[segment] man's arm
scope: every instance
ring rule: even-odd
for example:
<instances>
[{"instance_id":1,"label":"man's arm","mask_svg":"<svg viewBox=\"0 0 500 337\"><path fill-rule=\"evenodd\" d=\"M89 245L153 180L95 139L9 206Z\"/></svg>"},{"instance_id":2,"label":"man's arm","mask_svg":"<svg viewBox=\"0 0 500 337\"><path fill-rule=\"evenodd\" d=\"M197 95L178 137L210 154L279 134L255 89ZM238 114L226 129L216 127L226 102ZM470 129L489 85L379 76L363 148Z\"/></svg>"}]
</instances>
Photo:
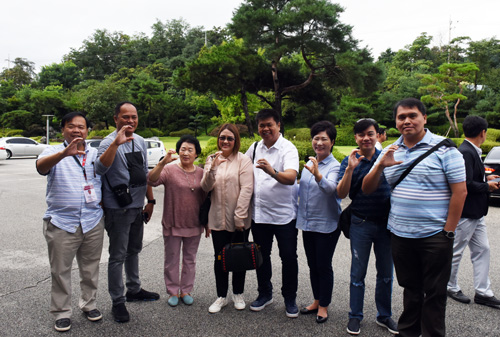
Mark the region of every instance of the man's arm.
<instances>
[{"instance_id":1,"label":"man's arm","mask_svg":"<svg viewBox=\"0 0 500 337\"><path fill-rule=\"evenodd\" d=\"M458 183L453 183L449 184L451 191L451 196L449 204L447 221L444 227L444 231L455 231L456 228L461 216L465 200L467 195L466 181Z\"/></svg>"},{"instance_id":2,"label":"man's arm","mask_svg":"<svg viewBox=\"0 0 500 337\"><path fill-rule=\"evenodd\" d=\"M383 172L385 168L403 163L403 161L395 161L394 157L394 153L398 148L397 144L389 146L384 154L368 174L364 178L362 185L362 190L364 194L370 194L374 192L379 186L381 182L381 177Z\"/></svg>"},{"instance_id":3,"label":"man's arm","mask_svg":"<svg viewBox=\"0 0 500 337\"><path fill-rule=\"evenodd\" d=\"M42 175L47 175L52 168L56 165L63 159L66 157L76 155L84 155L85 151L78 150L78 144L82 142L84 138L75 138L72 142L61 151L45 157L41 158L36 161L36 167L38 172Z\"/></svg>"},{"instance_id":4,"label":"man's arm","mask_svg":"<svg viewBox=\"0 0 500 337\"><path fill-rule=\"evenodd\" d=\"M119 146L124 143L133 140L133 136L127 137L125 134L126 130L130 129L133 127L128 125L121 128L117 133L116 137L103 154L99 158L100 163L106 167L110 167L113 163Z\"/></svg>"},{"instance_id":5,"label":"man's arm","mask_svg":"<svg viewBox=\"0 0 500 337\"><path fill-rule=\"evenodd\" d=\"M352 181L352 175L354 170L359 164L364 157L363 155L358 158L356 156L357 153L361 153L359 149L355 149L351 151L351 152L348 158L348 162L344 174L342 178L339 182L337 186L337 193L338 197L342 199L347 197L351 187Z\"/></svg>"}]
</instances>

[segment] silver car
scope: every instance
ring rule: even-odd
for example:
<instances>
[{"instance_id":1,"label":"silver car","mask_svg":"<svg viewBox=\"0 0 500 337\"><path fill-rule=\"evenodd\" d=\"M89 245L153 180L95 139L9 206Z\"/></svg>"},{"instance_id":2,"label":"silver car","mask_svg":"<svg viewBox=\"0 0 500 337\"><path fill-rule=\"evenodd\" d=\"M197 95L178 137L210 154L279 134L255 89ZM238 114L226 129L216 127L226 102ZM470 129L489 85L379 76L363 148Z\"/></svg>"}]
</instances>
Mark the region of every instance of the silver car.
<instances>
[{"instance_id":1,"label":"silver car","mask_svg":"<svg viewBox=\"0 0 500 337\"><path fill-rule=\"evenodd\" d=\"M0 147L5 148L7 155L7 159L14 157L30 157L37 156L43 152L49 145L39 143L29 138L23 137L5 137L0 139Z\"/></svg>"}]
</instances>

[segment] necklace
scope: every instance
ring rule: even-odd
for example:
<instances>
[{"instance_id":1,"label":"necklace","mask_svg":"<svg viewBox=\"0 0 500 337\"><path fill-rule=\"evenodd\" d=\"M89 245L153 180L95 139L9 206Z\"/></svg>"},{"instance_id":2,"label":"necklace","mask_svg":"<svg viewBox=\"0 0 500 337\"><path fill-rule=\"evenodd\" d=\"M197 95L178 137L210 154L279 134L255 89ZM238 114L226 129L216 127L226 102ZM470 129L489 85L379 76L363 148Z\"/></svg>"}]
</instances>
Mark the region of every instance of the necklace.
<instances>
[{"instance_id":1,"label":"necklace","mask_svg":"<svg viewBox=\"0 0 500 337\"><path fill-rule=\"evenodd\" d=\"M188 184L191 191L191 192L195 192L193 191L195 190L188 178L188 176L185 169L181 166L183 165L178 164L178 165L181 169L185 176L185 178ZM193 182L193 186L195 183L196 177L194 177Z\"/></svg>"}]
</instances>

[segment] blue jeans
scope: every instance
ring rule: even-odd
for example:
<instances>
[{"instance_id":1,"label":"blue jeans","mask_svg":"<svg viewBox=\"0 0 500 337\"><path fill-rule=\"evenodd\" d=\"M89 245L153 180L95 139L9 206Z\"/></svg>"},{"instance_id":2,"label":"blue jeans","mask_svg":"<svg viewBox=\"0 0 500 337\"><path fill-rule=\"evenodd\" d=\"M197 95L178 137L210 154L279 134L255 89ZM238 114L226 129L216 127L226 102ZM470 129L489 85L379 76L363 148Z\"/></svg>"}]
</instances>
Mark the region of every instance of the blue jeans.
<instances>
[{"instance_id":1,"label":"blue jeans","mask_svg":"<svg viewBox=\"0 0 500 337\"><path fill-rule=\"evenodd\" d=\"M272 296L272 292L273 288L271 280L272 276L271 253L273 242L275 236L278 244L279 253L282 263L282 294L285 299L295 300L298 286L298 271L297 248L297 237L298 231L296 227L296 221L294 218L290 223L282 225L255 223L252 220L252 233L254 241L261 246L261 251L263 258L263 263L256 271L258 283L258 289L259 295L268 296Z\"/></svg>"},{"instance_id":2,"label":"blue jeans","mask_svg":"<svg viewBox=\"0 0 500 337\"><path fill-rule=\"evenodd\" d=\"M139 277L139 254L142 250L143 232L144 227L142 215L142 208L118 209L105 208L105 226L109 239L108 287L109 292L114 305L125 302L123 278L123 266L125 266L126 282L127 289L133 294L141 290L141 283Z\"/></svg>"},{"instance_id":3,"label":"blue jeans","mask_svg":"<svg viewBox=\"0 0 500 337\"><path fill-rule=\"evenodd\" d=\"M392 316L391 307L393 276L393 262L391 252L391 241L389 233L386 228L386 224L377 223L361 219L353 214L351 220L350 237L352 260L351 264L350 287L350 309L349 318L363 319L363 308L365 289L365 278L372 245L373 245L376 262L377 275L376 280L375 301L377 309L377 319L383 320Z\"/></svg>"}]
</instances>

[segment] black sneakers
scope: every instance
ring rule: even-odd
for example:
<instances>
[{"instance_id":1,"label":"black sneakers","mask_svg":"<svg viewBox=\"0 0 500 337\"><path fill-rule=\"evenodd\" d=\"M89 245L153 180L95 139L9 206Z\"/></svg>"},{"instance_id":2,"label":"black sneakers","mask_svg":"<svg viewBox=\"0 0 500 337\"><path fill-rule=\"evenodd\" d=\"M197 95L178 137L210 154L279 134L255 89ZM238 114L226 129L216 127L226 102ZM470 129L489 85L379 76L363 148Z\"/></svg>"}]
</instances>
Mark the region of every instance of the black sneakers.
<instances>
[{"instance_id":1,"label":"black sneakers","mask_svg":"<svg viewBox=\"0 0 500 337\"><path fill-rule=\"evenodd\" d=\"M494 296L489 297L485 296L480 296L482 295L475 294L474 301L477 304L483 305L491 307L498 309L500 309L500 300L499 300Z\"/></svg>"},{"instance_id":2,"label":"black sneakers","mask_svg":"<svg viewBox=\"0 0 500 337\"><path fill-rule=\"evenodd\" d=\"M94 321L92 322L98 321L102 319L102 315L100 311L98 309L94 309L87 312L84 312L84 313L89 321Z\"/></svg>"},{"instance_id":3,"label":"black sneakers","mask_svg":"<svg viewBox=\"0 0 500 337\"><path fill-rule=\"evenodd\" d=\"M124 303L120 303L112 306L112 313L116 322L122 323L130 321L130 317L127 309Z\"/></svg>"},{"instance_id":4,"label":"black sneakers","mask_svg":"<svg viewBox=\"0 0 500 337\"><path fill-rule=\"evenodd\" d=\"M63 332L70 330L71 326L71 320L68 318L63 318L55 321L55 325L54 327L56 331Z\"/></svg>"},{"instance_id":5,"label":"black sneakers","mask_svg":"<svg viewBox=\"0 0 500 337\"><path fill-rule=\"evenodd\" d=\"M397 323L391 318L390 317L383 320L376 320L377 325L378 325L385 328L390 332L393 334L399 334L397 327Z\"/></svg>"},{"instance_id":6,"label":"black sneakers","mask_svg":"<svg viewBox=\"0 0 500 337\"><path fill-rule=\"evenodd\" d=\"M447 294L448 296L456 301L467 304L471 302L470 298L463 294L464 293L460 290L456 292L448 290L447 289Z\"/></svg>"},{"instance_id":7,"label":"black sneakers","mask_svg":"<svg viewBox=\"0 0 500 337\"><path fill-rule=\"evenodd\" d=\"M360 334L360 320L356 318L350 318L348 324L347 328L347 332L352 335L356 335Z\"/></svg>"},{"instance_id":8,"label":"black sneakers","mask_svg":"<svg viewBox=\"0 0 500 337\"><path fill-rule=\"evenodd\" d=\"M158 293L150 292L145 290L141 288L139 292L135 294L132 294L128 291L127 290L126 297L127 302L140 301L155 301L159 299L160 297Z\"/></svg>"}]
</instances>

